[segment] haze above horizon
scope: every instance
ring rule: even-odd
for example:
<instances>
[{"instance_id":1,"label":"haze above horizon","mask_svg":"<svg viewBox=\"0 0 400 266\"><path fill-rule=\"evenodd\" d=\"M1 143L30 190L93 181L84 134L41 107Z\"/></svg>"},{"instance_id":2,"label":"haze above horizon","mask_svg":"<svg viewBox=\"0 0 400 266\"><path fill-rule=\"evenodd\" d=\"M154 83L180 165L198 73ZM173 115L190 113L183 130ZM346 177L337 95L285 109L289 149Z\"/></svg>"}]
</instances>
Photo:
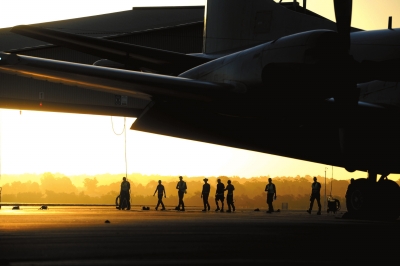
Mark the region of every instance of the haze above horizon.
<instances>
[{"instance_id":1,"label":"haze above horizon","mask_svg":"<svg viewBox=\"0 0 400 266\"><path fill-rule=\"evenodd\" d=\"M1 173L6 174L58 172L68 175L115 173L125 172L124 145L124 137L115 135L112 129L112 122L117 132L123 129L123 119L100 116L37 112L12 110L0 110L0 133ZM331 178L331 167L319 164L220 146L133 131L127 132L128 173L198 176L239 176L243 177L266 176L324 175L325 167L328 167L327 176ZM148 0L144 1L97 1L95 5L89 0L73 1L60 1L38 0L32 1L16 0L10 1L2 1L3 14L0 23L0 28L9 27L22 24L30 24L130 10L134 6L150 6L165 5L165 1ZM393 16L393 27L400 27L400 1L389 0L384 3L375 1L366 3L361 0L354 0L353 15L353 26L364 29L378 29L387 27L387 16ZM332 1L307 0L307 8L330 19L334 20L333 6ZM335 167L332 172L335 179L344 179L366 177L366 173L348 173L344 169ZM203 5L205 0L169 0L167 5ZM135 119L130 118L127 123L128 128ZM400 177L390 177L395 180Z\"/></svg>"}]
</instances>

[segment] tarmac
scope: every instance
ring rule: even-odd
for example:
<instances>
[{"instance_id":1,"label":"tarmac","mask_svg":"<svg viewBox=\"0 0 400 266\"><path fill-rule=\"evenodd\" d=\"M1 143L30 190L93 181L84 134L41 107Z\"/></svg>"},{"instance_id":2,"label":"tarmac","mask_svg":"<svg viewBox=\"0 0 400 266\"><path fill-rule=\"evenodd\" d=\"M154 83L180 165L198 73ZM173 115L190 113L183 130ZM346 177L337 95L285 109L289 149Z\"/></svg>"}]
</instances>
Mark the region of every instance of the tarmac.
<instances>
[{"instance_id":1,"label":"tarmac","mask_svg":"<svg viewBox=\"0 0 400 266\"><path fill-rule=\"evenodd\" d=\"M268 263L275 265L332 265L379 262L381 264L398 263L398 253L400 245L400 221L391 222L365 221L341 219L342 213L316 215L315 211L311 215L303 211L284 211L268 214L263 210L256 212L252 210L238 210L234 213L200 212L201 208L189 208L184 212L176 211L171 207L164 211L142 211L138 206L129 211L117 210L113 207L50 207L46 210L25 206L13 211L11 206L3 206L0 212L0 265L264 265Z\"/></svg>"}]
</instances>

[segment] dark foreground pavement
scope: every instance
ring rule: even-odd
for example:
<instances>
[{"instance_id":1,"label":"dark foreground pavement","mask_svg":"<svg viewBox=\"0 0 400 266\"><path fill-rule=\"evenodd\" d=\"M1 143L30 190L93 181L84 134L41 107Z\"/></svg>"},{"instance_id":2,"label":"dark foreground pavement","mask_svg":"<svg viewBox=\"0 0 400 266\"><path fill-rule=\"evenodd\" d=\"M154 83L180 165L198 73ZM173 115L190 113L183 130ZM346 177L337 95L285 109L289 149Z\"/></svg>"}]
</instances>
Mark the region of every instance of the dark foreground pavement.
<instances>
[{"instance_id":1,"label":"dark foreground pavement","mask_svg":"<svg viewBox=\"0 0 400 266\"><path fill-rule=\"evenodd\" d=\"M40 211L35 208L26 207L18 211L12 211L10 207L3 207L0 211L0 265L197 265L201 264L214 265L264 265L269 262L273 265L336 265L354 263L361 265L375 261L385 265L399 263L400 231L400 221L392 222L384 222L345 220L333 215L310 215L305 212L288 211L279 213L268 214L264 212L242 211L234 213L203 213L199 211L189 210L185 212L170 211L119 211L110 207L99 208L77 207L71 208L63 207Z\"/></svg>"}]
</instances>

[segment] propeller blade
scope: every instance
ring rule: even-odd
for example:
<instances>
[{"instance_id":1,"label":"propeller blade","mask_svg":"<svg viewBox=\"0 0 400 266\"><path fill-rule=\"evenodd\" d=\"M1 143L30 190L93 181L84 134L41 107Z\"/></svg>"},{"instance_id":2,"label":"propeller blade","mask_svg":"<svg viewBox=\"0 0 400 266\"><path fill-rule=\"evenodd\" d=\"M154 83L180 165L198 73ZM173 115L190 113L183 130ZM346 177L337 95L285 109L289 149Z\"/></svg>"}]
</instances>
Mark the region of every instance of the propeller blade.
<instances>
[{"instance_id":1,"label":"propeller blade","mask_svg":"<svg viewBox=\"0 0 400 266\"><path fill-rule=\"evenodd\" d=\"M350 38L352 11L352 0L334 0L334 4L338 36L341 53L337 59L337 65L335 69L338 81L336 85L337 87L334 94L335 103L337 110L337 115L340 122L339 129L339 134L340 148L342 152L343 162L347 170L351 171L355 170L353 166L355 146L353 145L354 141L354 132L353 127L359 94L359 91L357 87L357 78L353 72L357 67L353 58L349 53L351 42Z\"/></svg>"},{"instance_id":2,"label":"propeller blade","mask_svg":"<svg viewBox=\"0 0 400 266\"><path fill-rule=\"evenodd\" d=\"M334 0L335 15L336 17L337 31L344 50L348 51L350 47L350 32L351 28L352 8L352 0Z\"/></svg>"}]
</instances>

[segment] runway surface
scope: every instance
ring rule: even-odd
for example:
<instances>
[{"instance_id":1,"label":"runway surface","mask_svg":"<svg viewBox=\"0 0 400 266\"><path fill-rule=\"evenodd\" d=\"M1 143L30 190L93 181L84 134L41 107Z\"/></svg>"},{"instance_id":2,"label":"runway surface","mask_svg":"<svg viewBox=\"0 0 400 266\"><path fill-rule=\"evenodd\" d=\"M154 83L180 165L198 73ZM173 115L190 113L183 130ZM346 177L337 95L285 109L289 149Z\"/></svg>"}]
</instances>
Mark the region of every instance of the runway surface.
<instances>
[{"instance_id":1,"label":"runway surface","mask_svg":"<svg viewBox=\"0 0 400 266\"><path fill-rule=\"evenodd\" d=\"M326 214L319 216L301 211L283 211L279 213L268 214L264 211L240 210L234 213L201 212L199 208L187 209L187 212L167 211L142 211L138 208L130 211L119 211L112 207L52 207L48 210L40 210L36 207L22 207L19 211L3 206L0 212L0 265L204 265L264 265L269 262L275 265L336 265L352 262L365 263L375 261L386 264L399 262L400 232L400 221L392 222L361 221L340 219L340 215Z\"/></svg>"}]
</instances>

